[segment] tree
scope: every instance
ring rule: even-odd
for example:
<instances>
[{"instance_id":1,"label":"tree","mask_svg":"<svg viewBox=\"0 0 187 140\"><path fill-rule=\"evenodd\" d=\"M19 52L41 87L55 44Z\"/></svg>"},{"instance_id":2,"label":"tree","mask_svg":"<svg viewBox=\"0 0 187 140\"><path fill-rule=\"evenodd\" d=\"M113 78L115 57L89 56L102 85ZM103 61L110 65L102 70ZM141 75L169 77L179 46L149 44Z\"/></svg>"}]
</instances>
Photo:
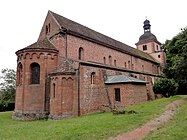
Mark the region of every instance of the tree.
<instances>
[{"instance_id":1,"label":"tree","mask_svg":"<svg viewBox=\"0 0 187 140\"><path fill-rule=\"evenodd\" d=\"M13 106L11 105L15 103L15 97L16 81L16 74L14 70L12 69L3 69L2 71L1 69L0 84L0 111L2 111L6 110L6 108L10 108L10 105ZM9 110L11 109L7 109Z\"/></svg>"},{"instance_id":2,"label":"tree","mask_svg":"<svg viewBox=\"0 0 187 140\"><path fill-rule=\"evenodd\" d=\"M175 80L166 78L160 78L159 80L155 82L153 86L153 90L155 94L161 94L165 97L169 97L172 96L176 94L178 89L178 83L175 82Z\"/></svg>"},{"instance_id":3,"label":"tree","mask_svg":"<svg viewBox=\"0 0 187 140\"><path fill-rule=\"evenodd\" d=\"M181 29L181 32L170 40L166 40L165 45L164 43L163 47L166 53L166 63L167 63L165 68L164 69L164 73L166 74L167 78L172 79L172 78L175 79L176 83L177 81L179 85L179 92L185 92L185 89L187 85L187 28L183 28L185 29Z\"/></svg>"}]
</instances>

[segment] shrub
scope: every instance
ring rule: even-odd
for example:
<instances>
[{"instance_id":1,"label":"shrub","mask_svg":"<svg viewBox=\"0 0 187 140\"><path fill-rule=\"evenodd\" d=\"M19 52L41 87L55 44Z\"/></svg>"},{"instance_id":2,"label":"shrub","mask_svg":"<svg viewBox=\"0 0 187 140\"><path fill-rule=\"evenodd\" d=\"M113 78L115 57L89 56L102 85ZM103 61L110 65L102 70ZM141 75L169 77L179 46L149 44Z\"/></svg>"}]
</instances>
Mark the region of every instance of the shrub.
<instances>
[{"instance_id":1,"label":"shrub","mask_svg":"<svg viewBox=\"0 0 187 140\"><path fill-rule=\"evenodd\" d=\"M177 93L178 87L178 83L176 83L173 79L161 78L157 81L156 81L154 85L153 86L153 90L155 94L161 94L165 97L169 97L175 95Z\"/></svg>"}]
</instances>

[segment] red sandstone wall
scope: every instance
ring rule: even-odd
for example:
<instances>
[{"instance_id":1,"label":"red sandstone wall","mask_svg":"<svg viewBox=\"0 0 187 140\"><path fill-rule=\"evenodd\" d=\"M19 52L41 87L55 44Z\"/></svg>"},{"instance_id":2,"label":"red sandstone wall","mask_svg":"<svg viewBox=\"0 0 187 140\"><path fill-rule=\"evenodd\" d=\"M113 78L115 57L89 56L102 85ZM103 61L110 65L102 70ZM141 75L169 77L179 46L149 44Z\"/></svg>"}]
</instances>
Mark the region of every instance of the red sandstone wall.
<instances>
[{"instance_id":1,"label":"red sandstone wall","mask_svg":"<svg viewBox=\"0 0 187 140\"><path fill-rule=\"evenodd\" d=\"M107 66L108 65L110 65L109 60L109 56L111 56L112 67L113 65L114 67L114 60L116 60L116 66L118 67L125 68L125 62L126 64L126 68L131 69L133 64L134 70L147 72L152 73L153 73L153 68L151 67L157 67L156 65L150 62L137 58L133 56L128 55L112 49L105 47L95 43L90 42L86 40L81 39L74 36L69 35L67 36L68 42L67 41L68 51L68 56L69 58L77 60L78 59L78 55L79 49L81 46L84 50L84 61L88 61L100 63L104 63L104 62L103 58L105 57ZM130 65L128 65L128 61L130 61ZM144 70L143 71L142 66L144 66ZM155 74L158 71L154 71Z\"/></svg>"},{"instance_id":2,"label":"red sandstone wall","mask_svg":"<svg viewBox=\"0 0 187 140\"><path fill-rule=\"evenodd\" d=\"M51 77L50 94L50 117L56 119L79 116L78 115L78 100L77 96L78 96L77 82L77 78L73 75L67 75L63 74L58 76L53 76ZM55 84L55 92L54 89L54 85L52 84Z\"/></svg>"},{"instance_id":3,"label":"red sandstone wall","mask_svg":"<svg viewBox=\"0 0 187 140\"><path fill-rule=\"evenodd\" d=\"M119 84L111 85L107 85L110 96L111 97L112 105L116 107L124 107L126 106L140 104L146 102L147 100L146 86L144 85L133 84L129 83L130 84ZM116 88L120 88L121 96L121 102L119 102L115 101L115 97L114 99L115 94L115 90L114 89Z\"/></svg>"},{"instance_id":4,"label":"red sandstone wall","mask_svg":"<svg viewBox=\"0 0 187 140\"><path fill-rule=\"evenodd\" d=\"M23 65L22 82L24 83L17 85L16 90L16 102L15 111L21 111L21 110L25 112L43 112L45 108L45 90L46 90L45 86L46 78L46 74L52 70L53 70L54 67L56 67L57 61L57 56L55 53L43 52L36 52L32 51L34 52L27 52L19 54L18 59L18 63L20 63ZM31 73L30 66L33 62L38 63L40 66L40 84L31 84Z\"/></svg>"}]
</instances>

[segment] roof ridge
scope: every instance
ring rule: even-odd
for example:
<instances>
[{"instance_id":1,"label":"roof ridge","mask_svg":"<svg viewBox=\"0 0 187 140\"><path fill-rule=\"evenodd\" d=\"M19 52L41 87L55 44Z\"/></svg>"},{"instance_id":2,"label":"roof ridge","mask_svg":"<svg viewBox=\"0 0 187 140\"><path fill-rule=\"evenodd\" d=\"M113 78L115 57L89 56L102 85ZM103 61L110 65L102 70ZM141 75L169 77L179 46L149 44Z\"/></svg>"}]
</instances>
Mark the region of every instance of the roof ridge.
<instances>
[{"instance_id":1,"label":"roof ridge","mask_svg":"<svg viewBox=\"0 0 187 140\"><path fill-rule=\"evenodd\" d=\"M98 42L101 42L112 47L112 49L116 49L122 51L123 51L134 56L140 57L140 58L148 60L154 62L158 63L153 57L146 53L140 50L136 49L135 48L128 45L117 40L113 39L113 38L103 34L88 27L74 21L60 15L51 11L49 11L57 21L62 29L63 28L64 28L72 32L77 33L81 35L89 38Z\"/></svg>"}]
</instances>

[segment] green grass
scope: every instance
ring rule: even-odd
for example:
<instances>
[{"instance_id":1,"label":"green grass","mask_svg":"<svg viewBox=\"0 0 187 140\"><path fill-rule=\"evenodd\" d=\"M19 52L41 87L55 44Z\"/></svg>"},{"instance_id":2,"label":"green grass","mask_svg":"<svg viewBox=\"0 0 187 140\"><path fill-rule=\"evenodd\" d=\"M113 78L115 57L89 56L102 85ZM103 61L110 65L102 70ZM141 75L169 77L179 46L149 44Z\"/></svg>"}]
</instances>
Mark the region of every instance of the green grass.
<instances>
[{"instance_id":1,"label":"green grass","mask_svg":"<svg viewBox=\"0 0 187 140\"><path fill-rule=\"evenodd\" d=\"M54 140L80 140L78 139L85 140L92 140L105 139L128 131L139 126L154 117L158 116L163 110L166 105L171 102L182 97L176 96L167 99L165 98L153 101L151 101L141 105L133 106L126 108L126 110L135 110L139 114L134 114L114 115L111 113L99 113L95 114L71 119L57 120L51 120L29 121L15 121L11 119L12 112L0 112L0 139L2 140L7 139L14 140L38 140L42 139L49 140L53 139Z\"/></svg>"},{"instance_id":2,"label":"green grass","mask_svg":"<svg viewBox=\"0 0 187 140\"><path fill-rule=\"evenodd\" d=\"M187 138L187 100L186 100L179 109L173 119L164 125L159 129L153 133L149 135L144 139L146 140L161 140L159 139L166 140L186 140Z\"/></svg>"}]
</instances>

